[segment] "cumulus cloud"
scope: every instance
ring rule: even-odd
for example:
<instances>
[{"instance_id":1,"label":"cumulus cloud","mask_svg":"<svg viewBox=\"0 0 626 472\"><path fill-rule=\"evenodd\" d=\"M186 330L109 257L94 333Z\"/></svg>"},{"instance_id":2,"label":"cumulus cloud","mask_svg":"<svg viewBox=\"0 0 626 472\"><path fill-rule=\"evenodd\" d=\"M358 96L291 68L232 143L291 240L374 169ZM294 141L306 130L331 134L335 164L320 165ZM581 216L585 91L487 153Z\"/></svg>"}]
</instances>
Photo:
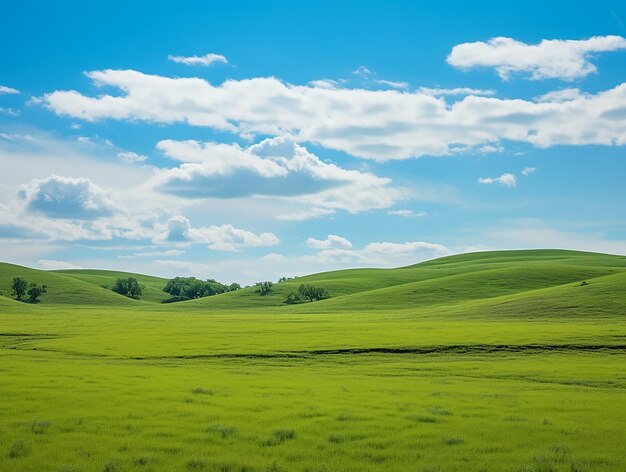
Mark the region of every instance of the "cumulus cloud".
<instances>
[{"instance_id":1,"label":"cumulus cloud","mask_svg":"<svg viewBox=\"0 0 626 472\"><path fill-rule=\"evenodd\" d=\"M168 58L170 61L187 65L192 65L209 66L216 63L226 63L228 62L225 56L218 54L213 53L209 53L202 56L179 56L169 55Z\"/></svg>"},{"instance_id":2,"label":"cumulus cloud","mask_svg":"<svg viewBox=\"0 0 626 472\"><path fill-rule=\"evenodd\" d=\"M242 229L236 228L229 224L218 226L214 225L206 227L193 228L188 219L181 215L177 215L168 220L165 231L155 239L155 242L174 243L185 243L206 244L211 250L228 251L236 251L246 247L260 247L273 246L279 244L280 240L272 233L264 233L258 234Z\"/></svg>"},{"instance_id":3,"label":"cumulus cloud","mask_svg":"<svg viewBox=\"0 0 626 472\"><path fill-rule=\"evenodd\" d=\"M569 81L581 78L597 71L596 67L589 61L590 56L594 53L626 49L626 39L619 36L597 36L584 40L543 40L537 44L528 44L506 37L497 37L485 42L464 43L454 46L447 59L448 63L458 68L467 69L478 67L493 67L502 79L507 80L511 74L520 72L529 74L532 80L555 78Z\"/></svg>"},{"instance_id":4,"label":"cumulus cloud","mask_svg":"<svg viewBox=\"0 0 626 472\"><path fill-rule=\"evenodd\" d=\"M352 247L352 243L348 240L344 238L337 235L329 234L326 239L322 240L311 237L308 238L305 243L308 247L316 249L346 248Z\"/></svg>"},{"instance_id":5,"label":"cumulus cloud","mask_svg":"<svg viewBox=\"0 0 626 472\"><path fill-rule=\"evenodd\" d=\"M357 212L390 206L402 196L402 191L391 187L391 180L369 173L344 169L334 164L324 162L288 137L269 138L244 149L236 145L167 140L159 142L157 146L167 156L183 163L178 167L159 171L151 182L155 189L184 198L222 198L266 197L285 198L306 205L308 209L292 214L278 215L282 219L301 219L333 213L338 210Z\"/></svg>"},{"instance_id":6,"label":"cumulus cloud","mask_svg":"<svg viewBox=\"0 0 626 472\"><path fill-rule=\"evenodd\" d=\"M493 178L489 177L485 178L478 178L478 182L482 184L499 184L505 186L512 187L516 187L517 183L515 175L510 173L505 173L500 176Z\"/></svg>"},{"instance_id":7,"label":"cumulus cloud","mask_svg":"<svg viewBox=\"0 0 626 472\"><path fill-rule=\"evenodd\" d=\"M44 179L35 179L20 189L19 196L25 202L27 210L54 218L88 220L112 215L117 212L118 208L111 198L109 194L93 183L90 179L82 177L76 178L59 176L54 174Z\"/></svg>"},{"instance_id":8,"label":"cumulus cloud","mask_svg":"<svg viewBox=\"0 0 626 472\"><path fill-rule=\"evenodd\" d=\"M469 95L452 102L420 92L337 88L292 85L273 78L256 78L241 80L228 80L217 86L199 78L173 78L145 74L131 70L103 70L86 74L97 84L119 88L122 94L89 96L73 91L57 91L44 96L42 102L58 114L92 121L107 118L122 120L142 120L160 123L184 122L249 137L257 135L290 136L295 142L312 142L356 156L380 161L430 155L448 155L467 152L485 145L494 146L504 141L528 143L538 147L561 145L622 145L626 143L626 83L612 89L564 101L560 100L541 102L518 99L502 99L487 96Z\"/></svg>"},{"instance_id":9,"label":"cumulus cloud","mask_svg":"<svg viewBox=\"0 0 626 472\"><path fill-rule=\"evenodd\" d=\"M522 175L527 176L528 176L536 172L536 168L534 167L527 167L522 170Z\"/></svg>"},{"instance_id":10,"label":"cumulus cloud","mask_svg":"<svg viewBox=\"0 0 626 472\"><path fill-rule=\"evenodd\" d=\"M21 93L17 90L13 88L5 86L1 86L0 84L0 95L3 94L18 94Z\"/></svg>"},{"instance_id":11,"label":"cumulus cloud","mask_svg":"<svg viewBox=\"0 0 626 472\"><path fill-rule=\"evenodd\" d=\"M428 216L428 213L424 211L417 211L417 212L411 209L397 209L399 210L394 210L388 211L389 216L390 215L397 216L408 218L419 217L424 217Z\"/></svg>"}]
</instances>

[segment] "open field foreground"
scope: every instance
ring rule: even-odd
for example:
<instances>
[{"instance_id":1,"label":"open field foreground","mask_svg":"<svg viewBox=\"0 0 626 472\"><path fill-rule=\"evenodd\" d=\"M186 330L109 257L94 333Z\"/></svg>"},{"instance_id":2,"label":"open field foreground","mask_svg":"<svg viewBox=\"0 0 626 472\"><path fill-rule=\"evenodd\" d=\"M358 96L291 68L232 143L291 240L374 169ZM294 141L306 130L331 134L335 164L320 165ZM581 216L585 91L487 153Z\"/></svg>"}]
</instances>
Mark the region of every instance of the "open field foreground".
<instances>
[{"instance_id":1,"label":"open field foreground","mask_svg":"<svg viewBox=\"0 0 626 472\"><path fill-rule=\"evenodd\" d=\"M0 390L0 471L311 471L624 471L626 462L626 257L568 251L541 250L465 254L392 270L353 270L319 274L276 284L271 293L263 297L252 288L187 302L162 305L164 279L140 277L146 288L142 300L130 300L106 288L121 274L101 271L39 271L6 264L0 265ZM10 299L11 279L17 275L49 286L39 305L20 303ZM327 288L331 299L291 306L283 303L285 296L302 282Z\"/></svg>"}]
</instances>

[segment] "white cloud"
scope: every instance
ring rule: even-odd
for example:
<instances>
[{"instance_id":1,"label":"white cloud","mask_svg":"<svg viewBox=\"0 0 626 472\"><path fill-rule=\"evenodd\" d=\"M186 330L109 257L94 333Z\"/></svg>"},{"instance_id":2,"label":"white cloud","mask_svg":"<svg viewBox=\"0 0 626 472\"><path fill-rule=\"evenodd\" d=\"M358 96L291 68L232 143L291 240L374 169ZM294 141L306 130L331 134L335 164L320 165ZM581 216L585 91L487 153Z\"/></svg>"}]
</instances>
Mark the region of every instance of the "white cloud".
<instances>
[{"instance_id":1,"label":"white cloud","mask_svg":"<svg viewBox=\"0 0 626 472\"><path fill-rule=\"evenodd\" d=\"M329 263L368 265L383 267L394 267L400 265L412 264L424 260L451 254L451 250L441 244L419 241L410 241L405 243L383 242L373 242L366 245L361 249L348 249L338 248L324 249L318 252L313 258Z\"/></svg>"},{"instance_id":2,"label":"white cloud","mask_svg":"<svg viewBox=\"0 0 626 472\"><path fill-rule=\"evenodd\" d=\"M144 155L141 155L131 151L122 151L117 154L117 159L125 163L138 163L146 161L148 157Z\"/></svg>"},{"instance_id":3,"label":"white cloud","mask_svg":"<svg viewBox=\"0 0 626 472\"><path fill-rule=\"evenodd\" d=\"M180 63L187 65L192 65L209 66L216 63L226 63L228 62L225 56L219 54L209 53L203 56L177 56L169 55L168 59L173 62Z\"/></svg>"},{"instance_id":4,"label":"white cloud","mask_svg":"<svg viewBox=\"0 0 626 472\"><path fill-rule=\"evenodd\" d=\"M81 267L71 263L65 261L53 260L48 260L42 259L37 262L37 268L44 270L49 270L72 269L80 269Z\"/></svg>"},{"instance_id":5,"label":"white cloud","mask_svg":"<svg viewBox=\"0 0 626 472\"><path fill-rule=\"evenodd\" d=\"M311 237L308 238L305 243L308 247L316 249L346 248L352 247L352 243L348 240L344 238L337 235L329 234L325 240L321 240Z\"/></svg>"},{"instance_id":6,"label":"white cloud","mask_svg":"<svg viewBox=\"0 0 626 472\"><path fill-rule=\"evenodd\" d=\"M291 200L307 208L291 214L278 215L280 219L299 219L330 214L338 210L344 210L354 213L371 209L384 208L393 205L403 194L402 190L391 188L389 179L354 170L347 170L333 164L324 162L288 137L268 138L243 150L237 145L168 140L159 142L157 146L170 158L183 162L179 167L158 171L151 183L157 190L184 198L199 199L216 198L271 197Z\"/></svg>"},{"instance_id":7,"label":"white cloud","mask_svg":"<svg viewBox=\"0 0 626 472\"><path fill-rule=\"evenodd\" d=\"M536 97L536 101L543 103L560 103L569 102L577 99L584 95L578 88L566 88L558 90L549 92L540 96Z\"/></svg>"},{"instance_id":8,"label":"white cloud","mask_svg":"<svg viewBox=\"0 0 626 472\"><path fill-rule=\"evenodd\" d=\"M541 103L520 99L504 99L473 95L451 102L419 92L314 87L287 84L275 78L257 78L242 80L228 80L216 86L200 78L171 78L144 74L130 70L105 70L87 74L95 83L119 88L124 92L120 95L101 95L90 97L75 91L59 91L48 94L42 99L45 105L59 114L89 120L109 118L121 120L142 120L161 123L183 122L249 137L257 135L288 136L298 142L312 142L356 156L380 161L430 155L448 155L467 152L485 145L496 146L504 141L528 143L541 148L557 145L626 145L626 83L609 90L563 102L561 100Z\"/></svg>"},{"instance_id":9,"label":"white cloud","mask_svg":"<svg viewBox=\"0 0 626 472\"><path fill-rule=\"evenodd\" d=\"M317 80L309 81L309 85L316 88L331 89L337 88L339 86L339 82L331 79L321 79Z\"/></svg>"},{"instance_id":10,"label":"white cloud","mask_svg":"<svg viewBox=\"0 0 626 472\"><path fill-rule=\"evenodd\" d=\"M528 176L536 172L537 169L534 167L527 167L522 170L522 175L527 176Z\"/></svg>"},{"instance_id":11,"label":"white cloud","mask_svg":"<svg viewBox=\"0 0 626 472\"><path fill-rule=\"evenodd\" d=\"M0 167L11 168L11 173L0 174L0 241L36 241L40 244L55 241L106 241L106 247L121 247L129 241L164 242L168 219L192 206L192 202L156 192L147 184L154 175L154 169L147 166L128 166L109 158L111 149L99 158L83 151L98 152L100 147L85 147L74 140L64 142L37 134L1 133L0 138ZM198 208L191 212L195 221L200 221L199 228L191 228L190 240L182 240L187 244L205 244L215 249L237 249L278 244L278 238L271 233L256 234L239 228L242 220L250 221L240 215L246 211L262 213L257 219L260 223L268 220L262 204L254 206L248 201L239 206L224 202L217 208ZM79 177L67 177L49 173L51 169L71 175L83 175ZM237 224L208 224L217 221Z\"/></svg>"},{"instance_id":12,"label":"white cloud","mask_svg":"<svg viewBox=\"0 0 626 472\"><path fill-rule=\"evenodd\" d=\"M581 78L597 71L596 67L587 60L594 53L626 49L626 39L619 36L597 36L584 40L543 40L537 44L528 44L506 37L497 37L485 42L464 43L454 46L447 59L448 63L458 68L467 69L478 67L491 67L495 69L500 77L507 80L512 73L524 72L530 74L530 78L534 80L552 78L557 78L569 81Z\"/></svg>"},{"instance_id":13,"label":"white cloud","mask_svg":"<svg viewBox=\"0 0 626 472\"><path fill-rule=\"evenodd\" d=\"M420 217L424 217L428 216L428 213L424 211L417 211L417 212L411 209L400 209L398 210L387 211L389 215L398 216L407 218Z\"/></svg>"},{"instance_id":14,"label":"white cloud","mask_svg":"<svg viewBox=\"0 0 626 472\"><path fill-rule=\"evenodd\" d=\"M397 89L407 89L409 85L407 82L399 81L394 81L379 79L381 80L376 80L377 83L391 87Z\"/></svg>"},{"instance_id":15,"label":"white cloud","mask_svg":"<svg viewBox=\"0 0 626 472\"><path fill-rule=\"evenodd\" d=\"M420 87L419 89L420 93L427 95L434 96L456 96L463 95L486 96L491 96L495 95L495 90L486 89L477 89L464 87L452 88L436 88Z\"/></svg>"},{"instance_id":16,"label":"white cloud","mask_svg":"<svg viewBox=\"0 0 626 472\"><path fill-rule=\"evenodd\" d=\"M88 220L112 215L118 211L118 206L114 203L109 194L93 183L90 179L81 177L77 178L59 176L54 174L44 179L35 179L20 189L20 198L25 202L27 210L54 218Z\"/></svg>"},{"instance_id":17,"label":"white cloud","mask_svg":"<svg viewBox=\"0 0 626 472\"><path fill-rule=\"evenodd\" d=\"M273 246L279 244L280 240L272 233L266 233L256 234L250 231L240 229L228 224L218 226L214 225L206 227L193 228L188 219L181 215L177 215L168 220L166 230L155 238L155 242L171 243L196 244L207 244L209 249L223 251L236 251L246 247L260 247Z\"/></svg>"},{"instance_id":18,"label":"white cloud","mask_svg":"<svg viewBox=\"0 0 626 472\"><path fill-rule=\"evenodd\" d=\"M1 86L0 84L0 94L17 94L21 93L17 90L13 88L5 86Z\"/></svg>"},{"instance_id":19,"label":"white cloud","mask_svg":"<svg viewBox=\"0 0 626 472\"><path fill-rule=\"evenodd\" d=\"M515 175L510 173L505 173L500 176L495 178L488 177L486 178L478 178L478 182L482 184L498 184L510 187L516 187L517 183Z\"/></svg>"}]
</instances>

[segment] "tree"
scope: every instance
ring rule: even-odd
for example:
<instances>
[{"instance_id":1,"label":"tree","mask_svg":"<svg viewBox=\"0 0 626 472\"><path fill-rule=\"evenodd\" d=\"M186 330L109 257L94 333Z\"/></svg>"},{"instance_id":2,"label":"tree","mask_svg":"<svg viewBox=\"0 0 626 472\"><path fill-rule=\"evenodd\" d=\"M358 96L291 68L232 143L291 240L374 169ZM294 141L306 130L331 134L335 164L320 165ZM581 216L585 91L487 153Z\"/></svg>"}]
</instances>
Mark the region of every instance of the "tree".
<instances>
[{"instance_id":1,"label":"tree","mask_svg":"<svg viewBox=\"0 0 626 472\"><path fill-rule=\"evenodd\" d=\"M13 294L18 301L22 301L27 292L28 284L24 278L20 277L14 277L12 285Z\"/></svg>"},{"instance_id":2,"label":"tree","mask_svg":"<svg viewBox=\"0 0 626 472\"><path fill-rule=\"evenodd\" d=\"M139 284L138 280L132 276L127 278L118 278L115 282L112 289L115 292L130 298L139 299L142 294L143 286Z\"/></svg>"},{"instance_id":3,"label":"tree","mask_svg":"<svg viewBox=\"0 0 626 472\"><path fill-rule=\"evenodd\" d=\"M309 285L301 284L298 289L299 294L304 298L312 302L324 299L329 297L329 294L326 289Z\"/></svg>"},{"instance_id":4,"label":"tree","mask_svg":"<svg viewBox=\"0 0 626 472\"><path fill-rule=\"evenodd\" d=\"M258 287L257 292L261 295L267 295L271 291L273 284L273 282L269 281L265 281L263 282L257 282L256 285Z\"/></svg>"},{"instance_id":5,"label":"tree","mask_svg":"<svg viewBox=\"0 0 626 472\"><path fill-rule=\"evenodd\" d=\"M241 285L237 283L233 283L228 286L229 291L234 291L239 290L241 289Z\"/></svg>"},{"instance_id":6,"label":"tree","mask_svg":"<svg viewBox=\"0 0 626 472\"><path fill-rule=\"evenodd\" d=\"M29 303L39 303L41 295L47 292L47 286L45 285L38 286L37 284L31 283L29 288L27 292L29 296Z\"/></svg>"}]
</instances>

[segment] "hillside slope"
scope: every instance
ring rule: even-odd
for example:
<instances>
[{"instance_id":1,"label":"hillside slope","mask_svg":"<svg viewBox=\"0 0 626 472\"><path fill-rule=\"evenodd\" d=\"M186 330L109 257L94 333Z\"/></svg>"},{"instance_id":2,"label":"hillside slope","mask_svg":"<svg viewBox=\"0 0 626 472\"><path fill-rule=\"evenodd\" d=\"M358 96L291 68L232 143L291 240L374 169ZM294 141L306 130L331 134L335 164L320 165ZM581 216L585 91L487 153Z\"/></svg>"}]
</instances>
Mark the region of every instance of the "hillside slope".
<instances>
[{"instance_id":1,"label":"hillside slope","mask_svg":"<svg viewBox=\"0 0 626 472\"><path fill-rule=\"evenodd\" d=\"M0 290L4 295L0 308L17 305L10 298L12 277L24 276L29 282L44 283L50 289L36 308L54 305L120 306L152 308L162 311L292 313L329 313L409 310L425 313L464 313L468 315L474 310L486 311L497 316L508 316L531 311L533 306L551 308L554 313L584 309L601 313L611 310L621 312L625 306L626 257L564 250L527 250L471 253L447 257L395 269L350 269L310 275L275 284L270 294L261 296L254 287L206 298L166 305L160 303L168 295L162 291L167 279L115 271L85 270L42 271L8 264L0 264ZM325 288L332 297L326 300L287 306L284 301L289 292L296 291L300 284L309 284ZM144 287L144 295L139 301L126 298L109 290L117 277L135 276ZM583 280L590 285L581 286Z\"/></svg>"},{"instance_id":2,"label":"hillside slope","mask_svg":"<svg viewBox=\"0 0 626 472\"><path fill-rule=\"evenodd\" d=\"M116 271L95 270L83 269L68 269L66 270L59 270L53 271L53 273L62 275L103 288L110 289L118 278L123 278L132 277L136 278L143 287L143 291L141 301L151 303L159 303L164 299L168 298L170 295L162 291L168 279L140 274Z\"/></svg>"},{"instance_id":3,"label":"hillside slope","mask_svg":"<svg viewBox=\"0 0 626 472\"><path fill-rule=\"evenodd\" d=\"M316 274L302 277L276 284L270 294L261 297L253 287L232 293L176 304L178 309L196 307L209 311L222 310L265 309L301 312L319 312L368 311L410 309L462 303L474 300L487 299L583 281L626 271L626 257L575 251L555 250L529 250L525 251L505 251L473 253L446 257L396 269L353 269ZM331 295L330 299L298 305L285 305L284 301L288 293L296 290L300 284L309 284L326 288Z\"/></svg>"},{"instance_id":4,"label":"hillside slope","mask_svg":"<svg viewBox=\"0 0 626 472\"><path fill-rule=\"evenodd\" d=\"M29 283L46 284L48 292L41 297L41 302L37 307L43 307L51 305L102 306L131 306L141 305L141 301L133 300L115 293L111 290L102 288L101 286L58 273L33 269L12 264L0 263L0 291L5 299L11 297L11 285L14 277L24 277Z\"/></svg>"}]
</instances>

